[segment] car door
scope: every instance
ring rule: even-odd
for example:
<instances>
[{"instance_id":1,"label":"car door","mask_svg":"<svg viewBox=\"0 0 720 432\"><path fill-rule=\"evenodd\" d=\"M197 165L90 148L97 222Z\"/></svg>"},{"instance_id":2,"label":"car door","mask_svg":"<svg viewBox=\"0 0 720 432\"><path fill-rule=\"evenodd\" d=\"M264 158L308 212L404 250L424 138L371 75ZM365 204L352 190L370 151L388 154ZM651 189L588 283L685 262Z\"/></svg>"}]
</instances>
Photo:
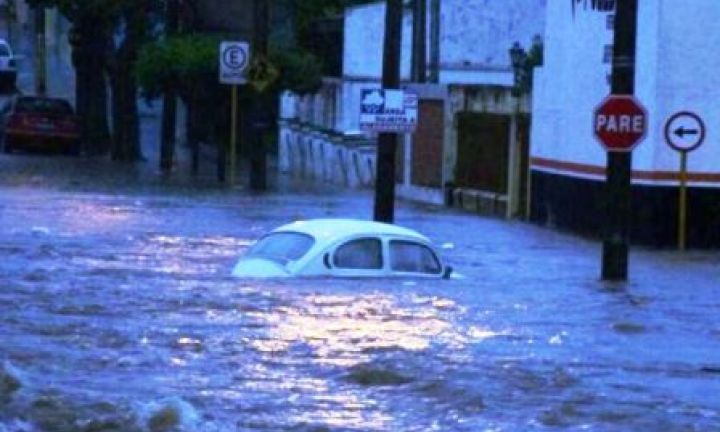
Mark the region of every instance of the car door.
<instances>
[{"instance_id":1,"label":"car door","mask_svg":"<svg viewBox=\"0 0 720 432\"><path fill-rule=\"evenodd\" d=\"M370 236L364 236L344 241L333 250L330 259L330 270L333 275L344 277L360 277L383 276L386 274L385 267L386 258L384 257L382 241L380 237Z\"/></svg>"},{"instance_id":2,"label":"car door","mask_svg":"<svg viewBox=\"0 0 720 432\"><path fill-rule=\"evenodd\" d=\"M427 277L441 277L443 274L443 267L439 258L433 249L427 245L417 241L405 239L390 239L388 243L389 267L392 274L398 276Z\"/></svg>"}]
</instances>

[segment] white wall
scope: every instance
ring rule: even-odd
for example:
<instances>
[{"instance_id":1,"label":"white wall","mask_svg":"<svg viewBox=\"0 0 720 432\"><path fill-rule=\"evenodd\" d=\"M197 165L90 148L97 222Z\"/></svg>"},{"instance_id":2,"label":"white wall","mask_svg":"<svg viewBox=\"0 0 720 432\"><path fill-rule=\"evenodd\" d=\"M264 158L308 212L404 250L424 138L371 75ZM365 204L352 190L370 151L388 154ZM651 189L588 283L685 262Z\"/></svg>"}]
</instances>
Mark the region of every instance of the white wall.
<instances>
[{"instance_id":1,"label":"white wall","mask_svg":"<svg viewBox=\"0 0 720 432\"><path fill-rule=\"evenodd\" d=\"M471 65L478 69L506 68L512 80L508 50L516 41L526 48L530 46L534 35L544 35L546 0L441 0L441 69L452 69L460 65Z\"/></svg>"},{"instance_id":2,"label":"white wall","mask_svg":"<svg viewBox=\"0 0 720 432\"><path fill-rule=\"evenodd\" d=\"M720 135L717 128L720 123L720 57L716 54L720 43L720 33L717 26L720 21L720 0L661 0L659 7L659 35L654 35L651 29L644 29L642 41L646 41L648 46L653 46L651 37L655 36L656 45L654 55L658 57L656 73L656 86L655 105L652 111L651 123L656 140L654 153L649 161L656 170L678 170L678 155L662 142L663 124L668 117L677 111L688 110L696 112L705 122L708 132L704 144L689 155L688 165L689 171L720 173ZM646 5L640 10L647 15L656 13Z\"/></svg>"},{"instance_id":3,"label":"white wall","mask_svg":"<svg viewBox=\"0 0 720 432\"><path fill-rule=\"evenodd\" d=\"M512 85L513 78L508 51L516 40L528 49L534 35L543 35L545 24L545 7L547 0L441 0L440 48L441 82L452 84L491 84ZM384 33L385 3L380 2L346 9L345 17L345 39L343 73L345 77L380 79L382 71L382 45ZM403 22L402 61L402 79L409 79L411 54L412 15L407 8Z\"/></svg>"},{"instance_id":4,"label":"white wall","mask_svg":"<svg viewBox=\"0 0 720 432\"><path fill-rule=\"evenodd\" d=\"M382 75L382 62L385 12L385 2L346 8L344 23L345 28L343 62L343 75L347 77L380 79ZM408 79L410 75L410 60L412 28L412 15L406 11L403 21L401 56L401 79Z\"/></svg>"},{"instance_id":5,"label":"white wall","mask_svg":"<svg viewBox=\"0 0 720 432\"><path fill-rule=\"evenodd\" d=\"M593 164L604 160L605 152L593 137L592 124L592 110L610 91L607 77L610 72L610 64L603 63L604 45L612 43L612 30L607 29L607 13L577 11L573 18L570 2L551 1L547 8L547 24L545 38L544 67L536 69L533 92L533 116L531 138L531 152L533 157L538 157L585 164Z\"/></svg>"},{"instance_id":6,"label":"white wall","mask_svg":"<svg viewBox=\"0 0 720 432\"><path fill-rule=\"evenodd\" d=\"M720 174L720 136L713 125L720 124L720 81L717 76L720 68L720 57L713 54L720 45L720 32L713 29L720 20L720 0L657 0L639 2L636 65L636 96L645 106L649 114L647 138L633 151L633 170L659 175L678 170L679 155L666 145L663 135L664 122L676 111L689 110L698 113L709 127L705 144L689 156L689 171L697 173ZM581 164L602 168L606 163L606 153L595 139L592 130L592 114L595 107L611 91L606 76L610 73L610 64L602 64L603 46L612 42L612 30L607 28L607 14L579 9L573 19L570 2L549 2L545 43L545 66L536 71L531 146L532 157ZM674 183L663 179L649 182L653 184ZM565 171L569 176L587 176L577 172ZM600 175L589 175L599 180L604 178ZM708 185L697 181L695 185Z\"/></svg>"}]
</instances>

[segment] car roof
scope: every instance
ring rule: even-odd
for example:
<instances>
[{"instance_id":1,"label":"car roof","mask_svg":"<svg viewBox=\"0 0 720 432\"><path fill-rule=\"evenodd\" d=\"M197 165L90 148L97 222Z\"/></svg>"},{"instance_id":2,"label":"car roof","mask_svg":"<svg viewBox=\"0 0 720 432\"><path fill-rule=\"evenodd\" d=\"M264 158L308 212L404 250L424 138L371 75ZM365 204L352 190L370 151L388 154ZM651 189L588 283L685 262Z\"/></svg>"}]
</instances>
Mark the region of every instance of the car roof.
<instances>
[{"instance_id":1,"label":"car roof","mask_svg":"<svg viewBox=\"0 0 720 432\"><path fill-rule=\"evenodd\" d=\"M272 232L299 232L308 234L319 240L327 241L349 236L368 234L371 235L393 235L412 238L428 243L430 243L429 239L415 231L410 229L391 224L362 220L334 218L332 219L318 219L298 221L277 228Z\"/></svg>"}]
</instances>

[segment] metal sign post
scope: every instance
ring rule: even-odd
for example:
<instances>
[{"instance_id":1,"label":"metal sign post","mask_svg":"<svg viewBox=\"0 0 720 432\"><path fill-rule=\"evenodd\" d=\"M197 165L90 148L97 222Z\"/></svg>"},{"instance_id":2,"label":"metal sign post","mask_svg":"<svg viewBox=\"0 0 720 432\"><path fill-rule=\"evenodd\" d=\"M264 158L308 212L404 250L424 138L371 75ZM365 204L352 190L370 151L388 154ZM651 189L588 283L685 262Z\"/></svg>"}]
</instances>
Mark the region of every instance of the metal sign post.
<instances>
[{"instance_id":1,"label":"metal sign post","mask_svg":"<svg viewBox=\"0 0 720 432\"><path fill-rule=\"evenodd\" d=\"M237 140L238 95L238 85L232 85L231 96L231 122L230 141L229 162L229 166L227 179L228 185L232 186L234 184L234 180L236 168Z\"/></svg>"},{"instance_id":2,"label":"metal sign post","mask_svg":"<svg viewBox=\"0 0 720 432\"><path fill-rule=\"evenodd\" d=\"M680 184L679 199L678 222L678 249L683 252L686 248L687 216L687 151L680 151Z\"/></svg>"},{"instance_id":3,"label":"metal sign post","mask_svg":"<svg viewBox=\"0 0 720 432\"><path fill-rule=\"evenodd\" d=\"M698 148L704 141L706 134L705 124L697 114L687 111L682 111L671 115L665 123L664 134L667 144L676 151L680 153L680 157L678 215L678 249L683 252L686 248L687 238L687 184L688 180L687 169L687 165L688 153Z\"/></svg>"},{"instance_id":4,"label":"metal sign post","mask_svg":"<svg viewBox=\"0 0 720 432\"><path fill-rule=\"evenodd\" d=\"M248 43L244 42L222 42L220 46L219 59L220 65L219 70L220 74L219 78L221 84L229 84L232 86L231 91L231 119L230 144L228 160L225 164L229 165L228 172L226 180L229 186L233 186L236 169L237 148L238 86L247 82L245 74L249 63L250 56Z\"/></svg>"}]
</instances>

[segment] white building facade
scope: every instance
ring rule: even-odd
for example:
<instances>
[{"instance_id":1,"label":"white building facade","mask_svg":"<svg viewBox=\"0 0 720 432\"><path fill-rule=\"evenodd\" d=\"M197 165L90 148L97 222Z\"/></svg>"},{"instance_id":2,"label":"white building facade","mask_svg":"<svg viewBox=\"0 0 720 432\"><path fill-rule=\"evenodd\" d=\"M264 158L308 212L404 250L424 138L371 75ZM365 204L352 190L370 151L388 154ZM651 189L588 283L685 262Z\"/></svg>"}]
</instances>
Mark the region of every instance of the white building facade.
<instances>
[{"instance_id":1,"label":"white building facade","mask_svg":"<svg viewBox=\"0 0 720 432\"><path fill-rule=\"evenodd\" d=\"M664 127L669 117L680 111L692 111L702 118L707 128L706 139L701 147L689 154L688 163L690 191L689 212L689 245L696 246L720 245L720 180L720 135L716 125L720 124L720 82L715 64L720 62L713 53L720 43L720 32L715 28L720 16L720 2L713 0L639 0L636 58L635 94L649 113L647 138L633 151L633 221L631 237L638 242L660 245L672 245L676 231L680 155L665 142ZM539 222L591 234L600 233L605 215L605 194L604 189L606 153L595 138L592 130L594 109L610 91L614 11L594 11L587 1L548 1L544 66L536 71L533 95L533 119L531 137L532 197L532 218Z\"/></svg>"}]
</instances>

